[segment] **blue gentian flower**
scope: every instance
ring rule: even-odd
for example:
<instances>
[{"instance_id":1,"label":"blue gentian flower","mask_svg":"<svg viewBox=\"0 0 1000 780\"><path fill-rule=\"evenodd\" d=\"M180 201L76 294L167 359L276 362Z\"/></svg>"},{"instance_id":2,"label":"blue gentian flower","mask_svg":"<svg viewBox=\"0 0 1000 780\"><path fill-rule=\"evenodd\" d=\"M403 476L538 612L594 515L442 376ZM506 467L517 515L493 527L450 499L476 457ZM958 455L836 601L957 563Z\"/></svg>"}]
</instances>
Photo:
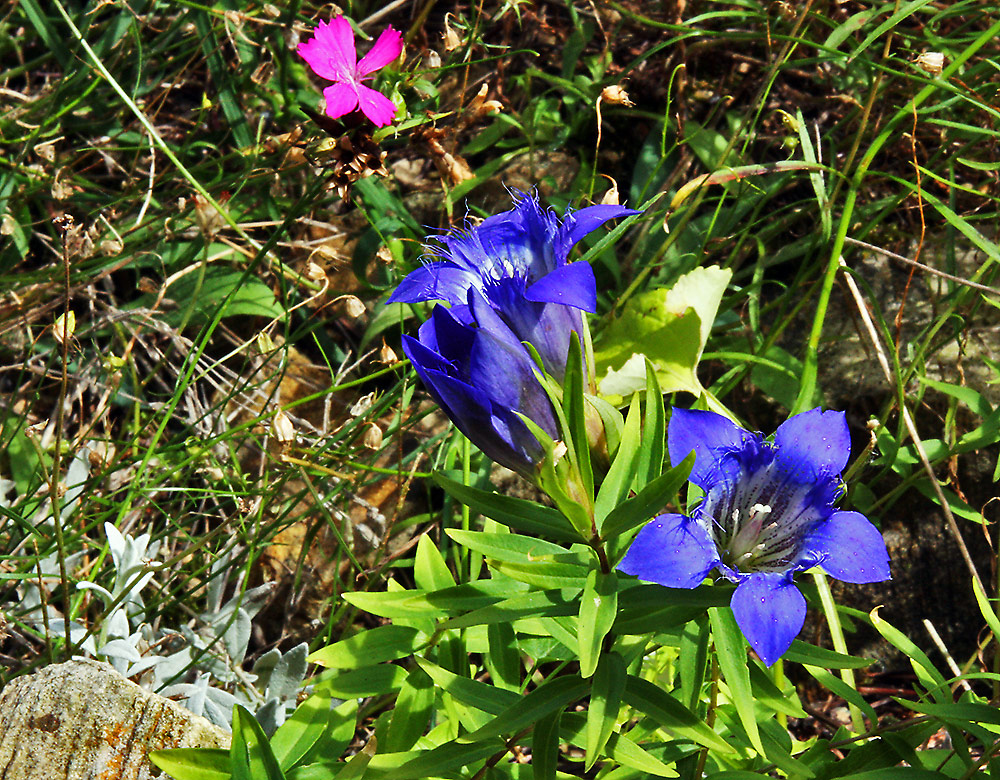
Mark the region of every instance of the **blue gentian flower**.
<instances>
[{"instance_id":1,"label":"blue gentian flower","mask_svg":"<svg viewBox=\"0 0 1000 780\"><path fill-rule=\"evenodd\" d=\"M574 245L608 220L641 212L613 205L597 205L573 211L568 208L561 221L554 211L541 208L537 197L518 193L514 209L489 217L476 226L435 237L427 250L439 259L410 272L386 302L446 301L455 309L468 309L470 292L476 290L518 339L532 344L539 353L546 371L561 382L572 332L583 333L583 313L596 311L596 281L589 263L566 261Z\"/></svg>"},{"instance_id":2,"label":"blue gentian flower","mask_svg":"<svg viewBox=\"0 0 1000 780\"><path fill-rule=\"evenodd\" d=\"M533 477L534 466L544 455L543 448L517 413L523 414L553 438L557 438L558 428L551 404L535 373L535 364L525 347L496 314L477 290L471 290L467 307L447 308L439 304L419 330L417 339L404 335L401 344L417 373L441 407L458 428L491 459L529 478Z\"/></svg>"},{"instance_id":3,"label":"blue gentian flower","mask_svg":"<svg viewBox=\"0 0 1000 780\"><path fill-rule=\"evenodd\" d=\"M674 409L668 427L668 446L671 463L678 464L693 450L696 460L689 480L704 490L705 496L691 515L663 514L641 529L618 568L624 572L672 588L696 588L713 569L737 585L730 604L742 632L764 663L771 666L787 649L803 625L807 603L792 580L795 573L818 565L830 575L850 583L868 583L890 579L889 557L881 534L862 514L833 507L844 491L840 475L850 455L850 440L844 413L816 409L791 417L778 428L772 443L713 412Z\"/></svg>"}]
</instances>

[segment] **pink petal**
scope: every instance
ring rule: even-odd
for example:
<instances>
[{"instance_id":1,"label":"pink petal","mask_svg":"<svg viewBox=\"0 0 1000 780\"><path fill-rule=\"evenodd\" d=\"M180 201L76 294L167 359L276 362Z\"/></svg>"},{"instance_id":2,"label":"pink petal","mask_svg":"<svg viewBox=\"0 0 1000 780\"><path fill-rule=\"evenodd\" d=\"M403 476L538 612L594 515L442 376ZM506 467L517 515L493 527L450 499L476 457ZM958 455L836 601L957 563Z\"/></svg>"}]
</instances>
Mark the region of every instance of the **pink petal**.
<instances>
[{"instance_id":1,"label":"pink petal","mask_svg":"<svg viewBox=\"0 0 1000 780\"><path fill-rule=\"evenodd\" d=\"M377 126L381 127L389 124L396 115L396 105L381 93L362 85L358 85L358 98L362 112Z\"/></svg>"},{"instance_id":2,"label":"pink petal","mask_svg":"<svg viewBox=\"0 0 1000 780\"><path fill-rule=\"evenodd\" d=\"M382 31L372 48L357 64L357 78L362 78L387 65L399 57L403 49L403 42L401 33L390 27Z\"/></svg>"},{"instance_id":3,"label":"pink petal","mask_svg":"<svg viewBox=\"0 0 1000 780\"><path fill-rule=\"evenodd\" d=\"M358 98L357 87L350 83L337 82L324 89L323 94L326 105L325 112L330 118L338 118L354 110L358 104Z\"/></svg>"},{"instance_id":4,"label":"pink petal","mask_svg":"<svg viewBox=\"0 0 1000 780\"><path fill-rule=\"evenodd\" d=\"M300 44L297 51L318 75L332 81L354 81L357 63L353 31L348 21L342 16L338 16L328 23L320 22L316 28L314 37Z\"/></svg>"}]
</instances>

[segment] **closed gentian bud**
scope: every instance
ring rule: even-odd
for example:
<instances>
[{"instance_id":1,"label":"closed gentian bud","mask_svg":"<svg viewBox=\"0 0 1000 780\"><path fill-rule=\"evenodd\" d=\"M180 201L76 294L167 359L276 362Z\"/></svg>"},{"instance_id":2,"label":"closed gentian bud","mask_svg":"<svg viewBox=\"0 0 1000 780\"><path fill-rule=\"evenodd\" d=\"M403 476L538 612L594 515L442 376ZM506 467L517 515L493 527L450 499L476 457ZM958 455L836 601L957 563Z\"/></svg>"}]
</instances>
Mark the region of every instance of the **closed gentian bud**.
<instances>
[{"instance_id":1,"label":"closed gentian bud","mask_svg":"<svg viewBox=\"0 0 1000 780\"><path fill-rule=\"evenodd\" d=\"M429 320L422 325L416 339L403 335L402 346L420 378L454 424L492 460L532 479L536 465L544 455L543 448L518 414L524 415L555 439L558 429L549 399L535 375L535 367L529 354L512 333L487 312L482 314L488 327L475 323L466 310L464 323L452 311L438 304ZM471 293L474 309L489 309L476 293Z\"/></svg>"}]
</instances>

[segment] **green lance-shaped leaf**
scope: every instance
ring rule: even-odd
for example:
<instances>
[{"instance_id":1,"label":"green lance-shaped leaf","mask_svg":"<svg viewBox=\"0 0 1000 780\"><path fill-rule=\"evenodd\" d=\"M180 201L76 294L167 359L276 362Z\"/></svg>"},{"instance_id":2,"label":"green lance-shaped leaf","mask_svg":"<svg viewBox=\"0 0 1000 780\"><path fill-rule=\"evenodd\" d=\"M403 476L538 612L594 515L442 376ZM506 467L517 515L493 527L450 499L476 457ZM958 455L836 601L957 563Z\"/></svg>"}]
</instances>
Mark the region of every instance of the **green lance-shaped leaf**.
<instances>
[{"instance_id":1,"label":"green lance-shaped leaf","mask_svg":"<svg viewBox=\"0 0 1000 780\"><path fill-rule=\"evenodd\" d=\"M576 614L578 610L576 598L580 591L576 588L563 588L540 591L531 591L452 618L442 624L441 628L451 629L502 622L507 622L530 617L558 617Z\"/></svg>"},{"instance_id":2,"label":"green lance-shaped leaf","mask_svg":"<svg viewBox=\"0 0 1000 780\"><path fill-rule=\"evenodd\" d=\"M635 478L637 457L640 446L640 413L638 395L634 395L630 405L618 450L595 500L595 520L598 531L601 531L603 521L626 497Z\"/></svg>"},{"instance_id":3,"label":"green lance-shaped leaf","mask_svg":"<svg viewBox=\"0 0 1000 780\"><path fill-rule=\"evenodd\" d=\"M182 749L160 750L150 752L148 757L151 763L177 780L231 780L230 763L230 751L222 749L194 748L180 748Z\"/></svg>"},{"instance_id":4,"label":"green lance-shaped leaf","mask_svg":"<svg viewBox=\"0 0 1000 780\"><path fill-rule=\"evenodd\" d=\"M558 710L542 718L536 723L532 731L532 774L533 780L550 780L556 777L556 769L560 758L559 751L560 738L559 733L560 719L563 711Z\"/></svg>"},{"instance_id":5,"label":"green lance-shaped leaf","mask_svg":"<svg viewBox=\"0 0 1000 780\"><path fill-rule=\"evenodd\" d=\"M624 734L613 733L609 739L606 749L612 760L623 766L655 777L670 778L679 777L678 773L641 747L641 746Z\"/></svg>"},{"instance_id":6,"label":"green lance-shaped leaf","mask_svg":"<svg viewBox=\"0 0 1000 780\"><path fill-rule=\"evenodd\" d=\"M426 618L441 619L484 607L501 601L520 590L526 591L528 586L519 586L508 581L483 580L429 593L421 590L412 590L377 592L361 592L343 593L342 598L353 606L380 617L391 618Z\"/></svg>"},{"instance_id":7,"label":"green lance-shaped leaf","mask_svg":"<svg viewBox=\"0 0 1000 780\"><path fill-rule=\"evenodd\" d=\"M581 598L578 629L580 670L581 677L588 678L595 673L601 654L601 647L605 637L611 629L617 613L617 575L614 570L605 573L596 568L591 568Z\"/></svg>"},{"instance_id":8,"label":"green lance-shaped leaf","mask_svg":"<svg viewBox=\"0 0 1000 780\"><path fill-rule=\"evenodd\" d=\"M450 495L476 512L518 531L530 534L544 536L570 543L581 541L581 535L566 518L563 514L556 510L533 502L501 495L467 486L436 473L433 480Z\"/></svg>"},{"instance_id":9,"label":"green lance-shaped leaf","mask_svg":"<svg viewBox=\"0 0 1000 780\"><path fill-rule=\"evenodd\" d=\"M496 562L492 565L496 572L516 581L547 590L572 588L579 592L584 588L589 567L574 560L566 561L561 560L547 561L542 560L526 564L515 564Z\"/></svg>"},{"instance_id":10,"label":"green lance-shaped leaf","mask_svg":"<svg viewBox=\"0 0 1000 780\"><path fill-rule=\"evenodd\" d=\"M704 585L694 589L670 589L657 585L638 584L622 590L619 595L619 610L614 629L617 635L644 635L653 632L672 632L679 629L687 622L705 614L708 607L729 605L734 587L723 582L713 585Z\"/></svg>"},{"instance_id":11,"label":"green lance-shaped leaf","mask_svg":"<svg viewBox=\"0 0 1000 780\"><path fill-rule=\"evenodd\" d=\"M680 689L681 698L688 708L693 710L698 707L707 671L707 662L710 642L709 623L702 615L702 619L688 621L681 633L679 649L678 667L681 684Z\"/></svg>"},{"instance_id":12,"label":"green lance-shaped leaf","mask_svg":"<svg viewBox=\"0 0 1000 780\"><path fill-rule=\"evenodd\" d=\"M230 764L233 780L284 780L284 775L272 750L269 741L257 721L246 709L239 705L235 705L233 717L233 739L230 751Z\"/></svg>"},{"instance_id":13,"label":"green lance-shaped leaf","mask_svg":"<svg viewBox=\"0 0 1000 780\"><path fill-rule=\"evenodd\" d=\"M498 622L487 625L487 636L489 651L485 658L486 665L495 686L504 689L514 691L520 690L521 680L521 659L515 632L510 622Z\"/></svg>"},{"instance_id":14,"label":"green lance-shaped leaf","mask_svg":"<svg viewBox=\"0 0 1000 780\"><path fill-rule=\"evenodd\" d=\"M480 742L501 734L512 734L532 725L545 716L557 711L586 694L589 686L586 681L576 676L563 676L547 681L526 695L520 698L518 702L478 730L459 738L462 743Z\"/></svg>"},{"instance_id":15,"label":"green lance-shaped leaf","mask_svg":"<svg viewBox=\"0 0 1000 780\"><path fill-rule=\"evenodd\" d=\"M506 562L523 564L541 560L552 560L554 556L568 556L572 554L569 549L544 540L517 534L502 534L454 529L446 529L446 534L456 542L493 560ZM581 553L578 557L582 564L586 565L588 559Z\"/></svg>"},{"instance_id":16,"label":"green lance-shaped leaf","mask_svg":"<svg viewBox=\"0 0 1000 780\"><path fill-rule=\"evenodd\" d=\"M625 662L618 653L611 652L602 655L592 680L590 705L587 714L586 743L586 770L588 771L601 756L614 730L627 676Z\"/></svg>"},{"instance_id":17,"label":"green lance-shaped leaf","mask_svg":"<svg viewBox=\"0 0 1000 780\"><path fill-rule=\"evenodd\" d=\"M796 718L806 718L806 713L802 708L797 695L794 691L789 693L780 689L763 669L756 663L750 663L748 667L755 699L762 704L777 712Z\"/></svg>"},{"instance_id":18,"label":"green lance-shaped leaf","mask_svg":"<svg viewBox=\"0 0 1000 780\"><path fill-rule=\"evenodd\" d=\"M322 673L316 680L316 690L340 698L356 698L389 694L398 691L406 678L406 670L399 666L391 664L380 664L371 666L357 668L346 671L332 670Z\"/></svg>"},{"instance_id":19,"label":"green lance-shaped leaf","mask_svg":"<svg viewBox=\"0 0 1000 780\"><path fill-rule=\"evenodd\" d=\"M791 754L791 741L787 731L774 719L765 721L760 724L760 735L765 751L765 757L787 775L805 780L815 777L815 773L804 761L794 758Z\"/></svg>"},{"instance_id":20,"label":"green lance-shaped leaf","mask_svg":"<svg viewBox=\"0 0 1000 780\"><path fill-rule=\"evenodd\" d=\"M523 698L516 692L500 688L456 674L423 658L416 658L417 665L432 679L434 685L459 702L495 716L517 706Z\"/></svg>"},{"instance_id":21,"label":"green lance-shaped leaf","mask_svg":"<svg viewBox=\"0 0 1000 780\"><path fill-rule=\"evenodd\" d=\"M694 713L661 688L641 678L629 675L626 682L623 698L628 705L650 717L663 728L683 739L688 739L712 750L729 755L737 752Z\"/></svg>"},{"instance_id":22,"label":"green lance-shaped leaf","mask_svg":"<svg viewBox=\"0 0 1000 780\"><path fill-rule=\"evenodd\" d=\"M973 590L980 610L987 624L993 633L995 638L1000 642L1000 621L994 608L990 605L988 597L986 595L978 578L973 578L972 581Z\"/></svg>"},{"instance_id":23,"label":"green lance-shaped leaf","mask_svg":"<svg viewBox=\"0 0 1000 780\"><path fill-rule=\"evenodd\" d=\"M324 726L324 730L320 739L310 747L305 755L294 762L296 773L314 762L342 755L355 738L357 725L358 699L352 698L343 701L329 711L325 720L320 719ZM275 743L276 733L272 740L272 746L279 761L284 761ZM329 701L331 697L321 694L313 694ZM286 765L282 763L282 771L287 771Z\"/></svg>"},{"instance_id":24,"label":"green lance-shaped leaf","mask_svg":"<svg viewBox=\"0 0 1000 780\"><path fill-rule=\"evenodd\" d=\"M584 395L585 389L584 364L580 342L578 338L570 338L570 344L563 384L563 409L568 428L564 433L570 456L577 469L585 495L581 498L593 504L594 488L594 477L591 463L586 420L587 405Z\"/></svg>"},{"instance_id":25,"label":"green lance-shaped leaf","mask_svg":"<svg viewBox=\"0 0 1000 780\"><path fill-rule=\"evenodd\" d=\"M414 580L419 588L431 591L454 587L456 583L438 547L429 536L425 534L419 538L414 563Z\"/></svg>"},{"instance_id":26,"label":"green lance-shaped leaf","mask_svg":"<svg viewBox=\"0 0 1000 780\"><path fill-rule=\"evenodd\" d=\"M857 706L862 713L873 723L877 723L877 715L869 703L859 694L855 688L849 685L826 669L803 663L803 668L824 687L832 693L843 698L850 704Z\"/></svg>"},{"instance_id":27,"label":"green lance-shaped leaf","mask_svg":"<svg viewBox=\"0 0 1000 780\"><path fill-rule=\"evenodd\" d=\"M434 683L430 676L421 668L416 668L409 673L397 697L385 740L385 752L401 752L410 750L427 729L433 710L435 694Z\"/></svg>"},{"instance_id":28,"label":"green lance-shaped leaf","mask_svg":"<svg viewBox=\"0 0 1000 780\"><path fill-rule=\"evenodd\" d=\"M678 466L669 469L651 481L635 496L619 504L604 520L602 528L602 539L609 540L625 534L643 524L662 512L667 503L687 480L695 460L695 455L692 451Z\"/></svg>"},{"instance_id":29,"label":"green lance-shaped leaf","mask_svg":"<svg viewBox=\"0 0 1000 780\"><path fill-rule=\"evenodd\" d=\"M415 754L386 754L375 756L371 764L372 771L379 771L379 777L395 780L424 780L428 778L445 778L460 769L475 768L478 763L505 749L504 743L498 738L472 744L456 741L448 741L428 751L420 751ZM309 780L325 780L323 776Z\"/></svg>"},{"instance_id":30,"label":"green lance-shaped leaf","mask_svg":"<svg viewBox=\"0 0 1000 780\"><path fill-rule=\"evenodd\" d=\"M639 451L635 477L634 489L639 492L662 473L665 450L665 432L666 428L663 395L654 369L647 357L646 362L646 386L645 405L641 445Z\"/></svg>"},{"instance_id":31,"label":"green lance-shaped leaf","mask_svg":"<svg viewBox=\"0 0 1000 780\"><path fill-rule=\"evenodd\" d=\"M619 317L607 325L595 340L596 372L600 394L613 403L620 404L633 393L646 391L647 358L656 373L662 392L688 391L697 396L704 392L696 373L697 367L724 292L732 274L728 269L708 267L697 269L681 277L671 289L652 289L627 300Z\"/></svg>"},{"instance_id":32,"label":"green lance-shaped leaf","mask_svg":"<svg viewBox=\"0 0 1000 780\"><path fill-rule=\"evenodd\" d=\"M749 677L747 654L743 635L730 608L711 607L709 612L718 663L731 693L732 702L754 748L763 755L764 751L761 741L754 711L754 699Z\"/></svg>"},{"instance_id":33,"label":"green lance-shaped leaf","mask_svg":"<svg viewBox=\"0 0 1000 780\"><path fill-rule=\"evenodd\" d=\"M326 731L332 715L332 697L321 694L313 694L296 707L292 715L275 731L270 740L270 746L282 771L288 771L320 741Z\"/></svg>"},{"instance_id":34,"label":"green lance-shaped leaf","mask_svg":"<svg viewBox=\"0 0 1000 780\"><path fill-rule=\"evenodd\" d=\"M988 724L994 726L1000 726L1000 710L991 704L972 702L964 702L944 704L936 704L920 702L914 702L899 700L901 704L919 713L930 715L960 727L966 727L970 724Z\"/></svg>"},{"instance_id":35,"label":"green lance-shaped leaf","mask_svg":"<svg viewBox=\"0 0 1000 780\"><path fill-rule=\"evenodd\" d=\"M871 665L874 660L846 655L827 649L813 646L799 640L793 640L792 644L782 657L786 661L812 665L829 669L860 668Z\"/></svg>"},{"instance_id":36,"label":"green lance-shaped leaf","mask_svg":"<svg viewBox=\"0 0 1000 780\"><path fill-rule=\"evenodd\" d=\"M490 559L490 565L497 571L515 580L546 589L556 589L570 587L582 589L592 557L581 547L573 551L543 540L517 534L505 534L449 529L445 532L456 542Z\"/></svg>"},{"instance_id":37,"label":"green lance-shaped leaf","mask_svg":"<svg viewBox=\"0 0 1000 780\"><path fill-rule=\"evenodd\" d=\"M409 656L423 643L427 641L427 637L417 629L405 626L387 625L366 630L316 651L308 657L308 661L324 667L346 669L364 667Z\"/></svg>"},{"instance_id":38,"label":"green lance-shaped leaf","mask_svg":"<svg viewBox=\"0 0 1000 780\"><path fill-rule=\"evenodd\" d=\"M373 736L366 744L363 749L353 756L340 770L335 776L333 780L361 780L377 750L377 740Z\"/></svg>"},{"instance_id":39,"label":"green lance-shaped leaf","mask_svg":"<svg viewBox=\"0 0 1000 780\"><path fill-rule=\"evenodd\" d=\"M922 650L900 631L880 617L877 608L871 611L870 616L874 627L891 645L899 650L910 659L911 665L916 673L918 678L932 696L941 703L950 702L952 697L944 677Z\"/></svg>"},{"instance_id":40,"label":"green lance-shaped leaf","mask_svg":"<svg viewBox=\"0 0 1000 780\"><path fill-rule=\"evenodd\" d=\"M676 771L644 749L626 734L612 733L606 745L605 753L614 762L644 774L656 777L672 778L679 776ZM562 740L570 744L578 745L585 740L586 723L583 717L574 713L564 713L560 723L560 735Z\"/></svg>"}]
</instances>

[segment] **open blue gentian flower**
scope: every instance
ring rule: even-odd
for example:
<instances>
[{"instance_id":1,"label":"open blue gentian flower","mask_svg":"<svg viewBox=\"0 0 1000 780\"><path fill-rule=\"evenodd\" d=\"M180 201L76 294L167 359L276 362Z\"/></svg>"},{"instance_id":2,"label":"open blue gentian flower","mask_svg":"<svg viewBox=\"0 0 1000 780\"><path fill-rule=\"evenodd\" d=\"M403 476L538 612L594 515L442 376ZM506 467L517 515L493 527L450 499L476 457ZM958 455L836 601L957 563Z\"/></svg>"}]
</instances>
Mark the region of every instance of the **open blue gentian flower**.
<instances>
[{"instance_id":1,"label":"open blue gentian flower","mask_svg":"<svg viewBox=\"0 0 1000 780\"><path fill-rule=\"evenodd\" d=\"M476 226L435 237L428 250L439 259L410 272L386 302L446 301L454 308L468 309L470 291L477 291L519 341L530 342L539 353L546 371L561 382L572 332L583 333L583 313L596 311L596 281L589 263L566 261L575 244L609 220L641 212L614 205L595 205L575 211L568 209L561 220L554 211L541 208L537 197L517 193L514 209L489 217Z\"/></svg>"},{"instance_id":2,"label":"open blue gentian flower","mask_svg":"<svg viewBox=\"0 0 1000 780\"><path fill-rule=\"evenodd\" d=\"M880 532L859 512L837 510L834 505L844 492L840 475L850 455L849 434L844 413L816 409L791 417L778 428L772 443L713 412L674 409L668 427L668 446L671 463L677 465L693 450L696 458L689 480L704 490L705 496L690 516L669 513L657 517L640 531L618 568L647 581L674 588L696 588L713 569L737 585L730 604L742 632L765 664L771 665L786 651L803 626L807 603L792 580L795 573L818 565L830 575L852 584L889 580L889 557Z\"/></svg>"},{"instance_id":3,"label":"open blue gentian flower","mask_svg":"<svg viewBox=\"0 0 1000 780\"><path fill-rule=\"evenodd\" d=\"M531 479L535 465L544 455L543 448L518 414L523 414L553 438L557 438L558 426L548 397L535 374L535 364L525 347L490 307L477 290L470 290L468 306L449 309L441 305L435 307L429 320L420 327L417 339L404 335L401 344L417 373L441 407L458 428L491 459Z\"/></svg>"}]
</instances>

